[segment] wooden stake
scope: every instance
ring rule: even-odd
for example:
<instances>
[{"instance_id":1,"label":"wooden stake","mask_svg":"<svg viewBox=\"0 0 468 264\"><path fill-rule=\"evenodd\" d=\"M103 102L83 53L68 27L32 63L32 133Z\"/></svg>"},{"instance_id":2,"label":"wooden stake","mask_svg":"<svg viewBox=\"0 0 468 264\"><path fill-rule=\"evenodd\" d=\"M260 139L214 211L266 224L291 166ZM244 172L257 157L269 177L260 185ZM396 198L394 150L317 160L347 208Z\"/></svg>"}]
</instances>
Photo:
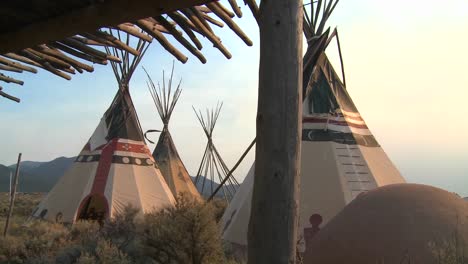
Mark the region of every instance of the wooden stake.
<instances>
[{"instance_id":1,"label":"wooden stake","mask_svg":"<svg viewBox=\"0 0 468 264\"><path fill-rule=\"evenodd\" d=\"M204 18L202 14L199 10L194 7L187 8L192 11L192 13L196 16L206 29L210 31L213 35L214 33L212 29L209 25L207 21Z\"/></svg>"},{"instance_id":2,"label":"wooden stake","mask_svg":"<svg viewBox=\"0 0 468 264\"><path fill-rule=\"evenodd\" d=\"M37 73L37 70L34 68L27 66L24 65L20 63L8 60L8 59L1 57L0 58L0 63L1 63L8 66L17 68L21 70L23 70L34 73Z\"/></svg>"},{"instance_id":3,"label":"wooden stake","mask_svg":"<svg viewBox=\"0 0 468 264\"><path fill-rule=\"evenodd\" d=\"M2 91L3 89L0 85L0 96L4 97L10 100L14 101L18 103L20 102L20 99L16 97L10 95Z\"/></svg>"},{"instance_id":4,"label":"wooden stake","mask_svg":"<svg viewBox=\"0 0 468 264\"><path fill-rule=\"evenodd\" d=\"M258 6L256 2L256 0L244 0L244 3L247 4L258 24L259 16L259 10Z\"/></svg>"},{"instance_id":5,"label":"wooden stake","mask_svg":"<svg viewBox=\"0 0 468 264\"><path fill-rule=\"evenodd\" d=\"M51 48L45 45L40 45L35 48L37 49L41 52L48 55L53 56L71 64L75 69L83 69L89 72L93 72L94 68L92 66L82 63L67 56L63 53L61 52L57 49Z\"/></svg>"},{"instance_id":6,"label":"wooden stake","mask_svg":"<svg viewBox=\"0 0 468 264\"><path fill-rule=\"evenodd\" d=\"M11 59L15 59L15 60L23 62L27 64L35 66L41 68L43 68L44 67L40 64L25 57L14 53L8 53L2 55L4 56ZM37 71L36 69L26 66L28 68L34 69L35 71L34 73L38 72Z\"/></svg>"},{"instance_id":7,"label":"wooden stake","mask_svg":"<svg viewBox=\"0 0 468 264\"><path fill-rule=\"evenodd\" d=\"M192 30L196 31L197 33L197 30L193 24L182 15L177 12L173 12L168 14L170 18L174 20L190 38L199 50L201 50L203 46L197 38Z\"/></svg>"},{"instance_id":8,"label":"wooden stake","mask_svg":"<svg viewBox=\"0 0 468 264\"><path fill-rule=\"evenodd\" d=\"M230 18L234 18L235 16L235 14L227 8L220 3L220 2L217 1L215 2L217 6L223 10L223 12L225 12ZM213 11L210 7L209 8Z\"/></svg>"},{"instance_id":9,"label":"wooden stake","mask_svg":"<svg viewBox=\"0 0 468 264\"><path fill-rule=\"evenodd\" d=\"M226 58L230 59L232 56L230 52L226 49L217 36L214 35L210 30L206 28L200 19L189 9L185 9L180 11L200 30L200 34L204 35L206 37L212 42L214 46L220 50Z\"/></svg>"},{"instance_id":10,"label":"wooden stake","mask_svg":"<svg viewBox=\"0 0 468 264\"><path fill-rule=\"evenodd\" d=\"M221 9L222 5L217 2L213 2L205 4L220 18L241 38L248 46L252 46L253 44L251 40L248 37L240 28L229 16L230 15L226 14L222 8Z\"/></svg>"},{"instance_id":11,"label":"wooden stake","mask_svg":"<svg viewBox=\"0 0 468 264\"><path fill-rule=\"evenodd\" d=\"M144 19L143 19L136 21L136 25L137 25L147 33L157 40L164 48L180 61L183 63L187 62L188 58L170 43L163 35L163 34L154 27L154 23Z\"/></svg>"},{"instance_id":12,"label":"wooden stake","mask_svg":"<svg viewBox=\"0 0 468 264\"><path fill-rule=\"evenodd\" d=\"M162 16L156 16L153 18L167 29L169 30L176 40L180 43L188 50L200 60L203 64L206 63L206 59L200 51L195 47L187 40L185 39L179 31Z\"/></svg>"},{"instance_id":13,"label":"wooden stake","mask_svg":"<svg viewBox=\"0 0 468 264\"><path fill-rule=\"evenodd\" d=\"M222 23L222 22L215 19L211 17L207 14L205 13L201 13L202 15L205 19L206 20L212 24L217 26L221 28L224 27L224 23Z\"/></svg>"},{"instance_id":14,"label":"wooden stake","mask_svg":"<svg viewBox=\"0 0 468 264\"><path fill-rule=\"evenodd\" d=\"M11 216L12 216L12 212L16 193L16 189L18 184L19 173L21 158L22 154L20 153L19 152L18 158L15 175L13 182L13 187L11 192L10 193L10 201L8 213L5 225L4 232L4 238L7 234L8 230Z\"/></svg>"},{"instance_id":15,"label":"wooden stake","mask_svg":"<svg viewBox=\"0 0 468 264\"><path fill-rule=\"evenodd\" d=\"M236 13L237 17L241 18L242 16L242 10L241 12L240 8L237 3L236 0L228 0L234 12Z\"/></svg>"},{"instance_id":16,"label":"wooden stake","mask_svg":"<svg viewBox=\"0 0 468 264\"><path fill-rule=\"evenodd\" d=\"M103 65L107 65L107 60L102 58L95 57L83 52L76 50L61 43L57 42L53 42L48 44L48 45L56 48L76 57L86 60L93 63L97 63Z\"/></svg>"},{"instance_id":17,"label":"wooden stake","mask_svg":"<svg viewBox=\"0 0 468 264\"><path fill-rule=\"evenodd\" d=\"M12 78L1 73L0 74L0 81L3 81L9 83L13 83L21 85L25 84L24 83L23 81Z\"/></svg>"},{"instance_id":18,"label":"wooden stake","mask_svg":"<svg viewBox=\"0 0 468 264\"><path fill-rule=\"evenodd\" d=\"M299 182L301 147L302 117L302 23L303 16L302 0L293 0L289 1L261 1L259 14L260 42L259 93L258 97L256 158L254 183L251 214L248 233L248 264L294 264L296 260L297 230L299 207Z\"/></svg>"},{"instance_id":19,"label":"wooden stake","mask_svg":"<svg viewBox=\"0 0 468 264\"><path fill-rule=\"evenodd\" d=\"M10 71L13 72L21 73L24 71L18 68L5 65L1 64L0 65L0 70Z\"/></svg>"},{"instance_id":20,"label":"wooden stake","mask_svg":"<svg viewBox=\"0 0 468 264\"><path fill-rule=\"evenodd\" d=\"M148 35L143 33L137 28L132 25L134 24L131 24L131 26L127 24L120 24L115 27L129 34L144 40L148 42L152 42L152 37Z\"/></svg>"}]
</instances>

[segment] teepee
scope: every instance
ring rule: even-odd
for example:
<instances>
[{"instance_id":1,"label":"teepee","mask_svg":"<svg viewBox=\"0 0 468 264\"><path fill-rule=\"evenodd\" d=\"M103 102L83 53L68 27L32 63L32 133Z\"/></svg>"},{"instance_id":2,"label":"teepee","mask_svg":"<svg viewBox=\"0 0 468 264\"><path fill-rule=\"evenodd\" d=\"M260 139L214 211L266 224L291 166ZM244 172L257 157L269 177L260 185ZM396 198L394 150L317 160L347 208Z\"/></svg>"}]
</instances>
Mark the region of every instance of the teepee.
<instances>
[{"instance_id":1,"label":"teepee","mask_svg":"<svg viewBox=\"0 0 468 264\"><path fill-rule=\"evenodd\" d=\"M362 193L381 186L398 183L404 183L405 181L383 150L369 129L355 106L344 85L333 68L324 52L329 41L328 32L322 33L324 20L317 24L317 16L312 16L316 19L305 23L305 31L314 29L306 34L309 46L304 59L304 88L305 97L303 104L303 117L300 191L299 232L300 244L298 250L303 251L306 240L310 239L311 229L322 227L356 197ZM231 244L240 252L245 253L247 242L247 233L249 221L254 179L254 164L222 217L223 239ZM324 19L327 19L337 2L330 1L328 7L324 7ZM315 12L322 13L319 5Z\"/></svg>"},{"instance_id":2,"label":"teepee","mask_svg":"<svg viewBox=\"0 0 468 264\"><path fill-rule=\"evenodd\" d=\"M157 144L152 154L165 180L172 192L174 196L184 193L197 199L202 199L191 179L187 170L179 156L171 135L169 131L168 126L172 113L181 93L180 82L179 83L173 94L172 95L173 66L168 84L167 91L163 72L163 87L161 88L158 83L158 87L157 89L150 76L147 74L149 80L148 87L151 94L160 117L163 123L163 130L162 130Z\"/></svg>"},{"instance_id":3,"label":"teepee","mask_svg":"<svg viewBox=\"0 0 468 264\"><path fill-rule=\"evenodd\" d=\"M194 107L193 109L199 121L208 140L195 180L195 184L201 192L201 194L211 198L217 188L215 180L222 182L225 180L225 184L222 185L220 193L221 193L225 200L231 200L239 186L238 182L232 174L219 153L213 142L212 135L222 107L222 103L218 103L215 109L207 110L205 118L200 110L197 112Z\"/></svg>"},{"instance_id":4,"label":"teepee","mask_svg":"<svg viewBox=\"0 0 468 264\"><path fill-rule=\"evenodd\" d=\"M140 125L129 91L129 81L148 46L147 42L140 40L132 54L126 51L106 48L108 54L122 58L122 64L111 62L118 84L117 94L92 135L69 170L62 176L53 188L33 212L33 217L54 221L72 223L81 219L94 219L99 220L110 218L122 212L128 204L139 209L142 214L174 204L174 198L170 190L155 163L150 151L145 143ZM126 44L131 40L127 34ZM119 40L122 33L118 32Z\"/></svg>"}]
</instances>

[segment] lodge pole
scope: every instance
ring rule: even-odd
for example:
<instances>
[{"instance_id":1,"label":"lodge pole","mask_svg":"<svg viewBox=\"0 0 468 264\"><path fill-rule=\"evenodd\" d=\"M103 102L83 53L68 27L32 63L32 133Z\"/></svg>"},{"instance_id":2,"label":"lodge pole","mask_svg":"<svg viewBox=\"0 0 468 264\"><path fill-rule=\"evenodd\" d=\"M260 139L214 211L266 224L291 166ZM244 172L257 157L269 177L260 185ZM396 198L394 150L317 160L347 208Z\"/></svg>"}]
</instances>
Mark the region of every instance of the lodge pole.
<instances>
[{"instance_id":1,"label":"lodge pole","mask_svg":"<svg viewBox=\"0 0 468 264\"><path fill-rule=\"evenodd\" d=\"M301 145L302 115L302 23L303 14L302 0L278 0L276 1L261 1L259 15L260 37L260 57L258 107L256 124L257 132L255 175L251 214L248 233L248 264L295 264L297 237L297 229L299 205L299 182Z\"/></svg>"},{"instance_id":2,"label":"lodge pole","mask_svg":"<svg viewBox=\"0 0 468 264\"><path fill-rule=\"evenodd\" d=\"M12 187L10 191L10 201L8 213L6 221L3 235L6 236L8 231L10 220L12 213L16 192L17 184L18 186L19 171L21 159L22 154L20 153L19 152L18 159L15 174L13 181Z\"/></svg>"}]
</instances>

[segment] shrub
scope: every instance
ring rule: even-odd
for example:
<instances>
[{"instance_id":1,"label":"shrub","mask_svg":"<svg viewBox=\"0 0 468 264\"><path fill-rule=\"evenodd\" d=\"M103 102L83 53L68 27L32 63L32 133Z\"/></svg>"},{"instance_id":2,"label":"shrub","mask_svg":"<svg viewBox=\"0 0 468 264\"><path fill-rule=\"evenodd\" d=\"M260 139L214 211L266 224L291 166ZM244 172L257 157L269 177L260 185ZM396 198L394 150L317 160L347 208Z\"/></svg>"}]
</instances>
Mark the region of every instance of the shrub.
<instances>
[{"instance_id":1,"label":"shrub","mask_svg":"<svg viewBox=\"0 0 468 264\"><path fill-rule=\"evenodd\" d=\"M205 203L193 200L186 196L179 196L175 206L147 215L142 218L137 218L138 210L128 205L123 212L114 216L112 220L107 220L101 225L92 221L79 221L72 225L65 225L38 220L26 221L30 213L40 199L34 199L40 196L19 196L25 201L14 204L18 211L12 218L8 237L0 237L0 263L27 263L31 264L54 263L64 264L75 263L85 264L90 263L111 263L122 264L131 263L210 264L225 263L233 264L237 262L226 259L223 250L218 223L227 204L222 200ZM0 196L0 207L6 208L8 195ZM5 218L0 216L0 226L4 226Z\"/></svg>"},{"instance_id":2,"label":"shrub","mask_svg":"<svg viewBox=\"0 0 468 264\"><path fill-rule=\"evenodd\" d=\"M178 263L182 264L223 263L224 257L220 235L219 228L215 220L213 205L199 202L184 195L177 197L176 205L155 213L146 215L144 222L144 243L146 254L159 263Z\"/></svg>"}]
</instances>

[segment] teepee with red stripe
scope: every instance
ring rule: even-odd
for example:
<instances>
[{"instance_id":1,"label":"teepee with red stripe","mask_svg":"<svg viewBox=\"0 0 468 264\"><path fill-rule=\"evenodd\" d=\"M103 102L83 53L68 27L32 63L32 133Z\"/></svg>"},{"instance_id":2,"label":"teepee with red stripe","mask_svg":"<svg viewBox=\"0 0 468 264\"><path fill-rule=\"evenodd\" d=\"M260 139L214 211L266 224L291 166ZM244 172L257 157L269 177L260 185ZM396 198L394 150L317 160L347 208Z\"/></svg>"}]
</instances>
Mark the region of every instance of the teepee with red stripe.
<instances>
[{"instance_id":1,"label":"teepee with red stripe","mask_svg":"<svg viewBox=\"0 0 468 264\"><path fill-rule=\"evenodd\" d=\"M325 23L339 0L333 0L323 6L321 1L311 3L311 17L304 16L304 31L308 46L303 62L303 121L301 152L299 215L298 239L300 244L298 248L299 252L304 252L308 242L314 234L360 194L381 186L406 182L383 150L367 126L347 91L343 76L343 82L338 76L325 54L325 49L333 36L338 37L336 29L329 37L329 30L324 31ZM224 213L221 223L224 240L231 244L236 253L246 254L247 245L247 233L250 216L255 173L254 164Z\"/></svg>"},{"instance_id":2,"label":"teepee with red stripe","mask_svg":"<svg viewBox=\"0 0 468 264\"><path fill-rule=\"evenodd\" d=\"M111 62L119 86L116 96L97 127L69 170L63 175L33 213L33 217L54 221L72 223L81 219L90 219L101 220L112 217L122 212L128 205L139 209L141 214L169 206L174 205L174 198L159 170L145 141L129 91L129 80L149 45L141 39L132 54L115 49L107 49L108 54L122 58L122 64ZM127 34L127 44L130 38Z\"/></svg>"},{"instance_id":3,"label":"teepee with red stripe","mask_svg":"<svg viewBox=\"0 0 468 264\"><path fill-rule=\"evenodd\" d=\"M359 113L342 83L333 69L324 53L317 61L317 66L312 77L312 89L303 104L302 152L301 163L299 227L302 246L307 243L308 235L308 229L312 229L313 222L318 219L318 227L322 227L356 197L360 194L381 186L406 182L402 176L383 150L369 129ZM247 241L247 233L250 215L254 173L254 164L222 217L223 239L231 244L242 252L246 249Z\"/></svg>"}]
</instances>

